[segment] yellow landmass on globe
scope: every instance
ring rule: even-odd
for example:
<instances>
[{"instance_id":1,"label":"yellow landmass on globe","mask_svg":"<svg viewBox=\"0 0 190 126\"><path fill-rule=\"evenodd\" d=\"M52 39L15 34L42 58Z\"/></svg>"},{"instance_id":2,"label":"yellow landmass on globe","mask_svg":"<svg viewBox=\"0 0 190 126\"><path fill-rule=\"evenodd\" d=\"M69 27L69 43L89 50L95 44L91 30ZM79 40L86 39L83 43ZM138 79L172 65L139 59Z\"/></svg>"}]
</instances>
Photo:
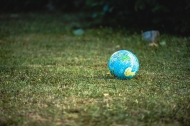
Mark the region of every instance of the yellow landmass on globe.
<instances>
[{"instance_id":1,"label":"yellow landmass on globe","mask_svg":"<svg viewBox=\"0 0 190 126\"><path fill-rule=\"evenodd\" d=\"M124 73L126 77L127 76L134 76L135 74L135 72L131 72L132 70L132 68L127 68Z\"/></svg>"}]
</instances>

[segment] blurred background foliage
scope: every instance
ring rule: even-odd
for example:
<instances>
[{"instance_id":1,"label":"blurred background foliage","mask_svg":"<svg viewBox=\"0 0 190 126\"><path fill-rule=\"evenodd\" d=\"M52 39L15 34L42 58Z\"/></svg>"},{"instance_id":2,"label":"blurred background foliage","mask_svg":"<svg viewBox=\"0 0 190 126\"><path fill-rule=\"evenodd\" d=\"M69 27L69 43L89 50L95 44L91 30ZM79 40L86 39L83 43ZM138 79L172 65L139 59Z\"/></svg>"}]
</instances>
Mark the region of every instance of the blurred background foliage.
<instances>
[{"instance_id":1,"label":"blurred background foliage","mask_svg":"<svg viewBox=\"0 0 190 126\"><path fill-rule=\"evenodd\" d=\"M117 26L139 28L146 30L154 29L166 31L173 33L185 34L187 35L190 31L190 0L7 0L0 3L0 12L20 12L25 11L23 12L30 11L49 11L56 12L54 11L71 12L89 12L91 20L98 20L101 25L113 26Z\"/></svg>"}]
</instances>

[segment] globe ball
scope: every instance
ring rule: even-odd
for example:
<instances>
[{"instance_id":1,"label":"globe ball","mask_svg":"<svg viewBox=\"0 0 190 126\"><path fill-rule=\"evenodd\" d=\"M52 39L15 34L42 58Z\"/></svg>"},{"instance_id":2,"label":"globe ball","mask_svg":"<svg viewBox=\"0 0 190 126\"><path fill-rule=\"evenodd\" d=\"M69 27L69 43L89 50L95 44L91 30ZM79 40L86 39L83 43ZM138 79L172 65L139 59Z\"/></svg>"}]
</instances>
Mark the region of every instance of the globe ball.
<instances>
[{"instance_id":1,"label":"globe ball","mask_svg":"<svg viewBox=\"0 0 190 126\"><path fill-rule=\"evenodd\" d=\"M115 76L119 79L132 79L137 73L139 69L139 63L138 59L135 54L127 50L119 50L112 54L108 62L108 67L110 71L111 74Z\"/></svg>"}]
</instances>

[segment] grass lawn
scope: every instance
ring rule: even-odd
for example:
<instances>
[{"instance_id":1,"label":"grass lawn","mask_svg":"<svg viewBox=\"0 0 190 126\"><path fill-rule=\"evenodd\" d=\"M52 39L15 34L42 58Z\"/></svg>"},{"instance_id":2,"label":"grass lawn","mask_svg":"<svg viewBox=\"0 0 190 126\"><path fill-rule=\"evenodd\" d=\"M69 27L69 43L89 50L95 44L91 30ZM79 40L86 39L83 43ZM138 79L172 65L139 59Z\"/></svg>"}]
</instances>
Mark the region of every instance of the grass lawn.
<instances>
[{"instance_id":1,"label":"grass lawn","mask_svg":"<svg viewBox=\"0 0 190 126\"><path fill-rule=\"evenodd\" d=\"M30 13L26 14L4 14L0 15L0 125L5 126L22 126L83 126L142 126L146 125L173 126L190 126L190 38L186 37L179 37L165 34L161 34L160 42L165 41L166 45L155 47L148 47L146 43L141 38L141 31L137 31L132 33L126 29L122 28L116 30L106 27L88 28L90 22L85 21L84 16L80 14L51 14ZM117 49L124 49L132 51L138 57L140 64L140 68L138 73L132 80L120 80L115 78L110 74L107 64L109 58ZM72 30L76 27L80 27L84 28L84 35L74 35Z\"/></svg>"}]
</instances>

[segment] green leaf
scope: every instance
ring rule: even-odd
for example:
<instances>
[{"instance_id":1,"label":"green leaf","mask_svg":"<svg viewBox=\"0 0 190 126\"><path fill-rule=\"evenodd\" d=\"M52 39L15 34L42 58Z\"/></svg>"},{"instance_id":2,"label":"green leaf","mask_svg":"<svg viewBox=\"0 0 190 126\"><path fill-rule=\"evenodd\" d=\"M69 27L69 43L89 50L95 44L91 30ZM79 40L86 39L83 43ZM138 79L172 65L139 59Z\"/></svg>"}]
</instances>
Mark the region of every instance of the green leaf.
<instances>
[{"instance_id":1,"label":"green leaf","mask_svg":"<svg viewBox=\"0 0 190 126\"><path fill-rule=\"evenodd\" d=\"M135 11L138 11L140 9L141 10L145 9L146 5L145 6L145 1L143 0L138 0L135 4Z\"/></svg>"},{"instance_id":2,"label":"green leaf","mask_svg":"<svg viewBox=\"0 0 190 126\"><path fill-rule=\"evenodd\" d=\"M152 12L156 13L157 12L169 12L170 10L166 7L162 5L157 4L152 10Z\"/></svg>"}]
</instances>

